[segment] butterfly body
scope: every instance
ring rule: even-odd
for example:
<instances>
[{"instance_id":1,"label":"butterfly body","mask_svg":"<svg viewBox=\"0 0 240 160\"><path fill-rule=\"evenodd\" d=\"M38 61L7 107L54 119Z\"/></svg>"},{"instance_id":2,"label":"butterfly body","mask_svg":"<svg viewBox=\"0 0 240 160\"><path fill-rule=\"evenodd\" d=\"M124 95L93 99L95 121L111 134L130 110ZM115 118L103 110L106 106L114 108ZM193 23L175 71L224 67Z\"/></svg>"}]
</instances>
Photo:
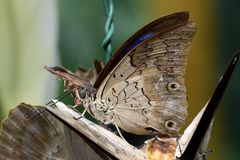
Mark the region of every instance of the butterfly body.
<instances>
[{"instance_id":1,"label":"butterfly body","mask_svg":"<svg viewBox=\"0 0 240 160\"><path fill-rule=\"evenodd\" d=\"M99 74L95 82L91 87L97 92L91 95L80 99L84 106L95 118L106 124L113 123L128 132L140 135L147 135L157 133L170 136L177 136L180 128L183 124L187 115L187 99L184 79L187 62L187 56L193 36L196 31L196 27L194 23L188 21L188 13L181 12L166 16L155 21L143 28L135 34L125 43L120 48ZM76 86L80 87L79 94L85 87L85 81L79 76L79 82ZM57 74L66 81L71 81L71 79L67 79L62 76ZM57 73L49 68L48 70L55 74Z\"/></svg>"}]
</instances>

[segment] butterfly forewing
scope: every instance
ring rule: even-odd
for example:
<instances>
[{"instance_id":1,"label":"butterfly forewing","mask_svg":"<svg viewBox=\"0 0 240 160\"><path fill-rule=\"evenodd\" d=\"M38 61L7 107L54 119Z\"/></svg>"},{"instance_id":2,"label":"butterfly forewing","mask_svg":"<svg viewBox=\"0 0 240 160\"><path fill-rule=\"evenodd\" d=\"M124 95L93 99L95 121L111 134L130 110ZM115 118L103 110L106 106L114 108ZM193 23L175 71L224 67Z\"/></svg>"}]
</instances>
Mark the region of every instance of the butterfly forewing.
<instances>
[{"instance_id":1,"label":"butterfly forewing","mask_svg":"<svg viewBox=\"0 0 240 160\"><path fill-rule=\"evenodd\" d=\"M127 53L143 41L153 36L154 34L167 31L180 26L187 23L189 17L189 13L187 12L177 12L179 13L174 13L160 18L156 20L145 26L129 38L117 51L103 69L99 75L94 85L95 88L99 88L99 87L105 78L111 71Z\"/></svg>"},{"instance_id":2,"label":"butterfly forewing","mask_svg":"<svg viewBox=\"0 0 240 160\"><path fill-rule=\"evenodd\" d=\"M184 80L188 51L190 47L196 28L194 23L189 22L170 30L158 33L140 43L127 54L108 75L102 83L97 93L97 99L100 99L106 103L113 111L112 115L115 123L125 131L137 134L152 134L153 129L165 135L177 135L178 131L184 122L187 115L187 109L186 90Z\"/></svg>"}]
</instances>

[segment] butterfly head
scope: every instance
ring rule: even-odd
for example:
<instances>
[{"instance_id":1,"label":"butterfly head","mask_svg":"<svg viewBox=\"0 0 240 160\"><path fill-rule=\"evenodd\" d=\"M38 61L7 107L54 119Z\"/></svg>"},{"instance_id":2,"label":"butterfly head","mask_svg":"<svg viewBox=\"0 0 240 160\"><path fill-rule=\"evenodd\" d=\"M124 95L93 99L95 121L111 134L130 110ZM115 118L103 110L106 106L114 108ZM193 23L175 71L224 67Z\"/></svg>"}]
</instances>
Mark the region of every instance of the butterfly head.
<instances>
[{"instance_id":1,"label":"butterfly head","mask_svg":"<svg viewBox=\"0 0 240 160\"><path fill-rule=\"evenodd\" d=\"M92 101L95 100L96 94L96 89L94 88L93 87L89 81L82 80L82 82L80 86L78 88L73 94L74 98L74 103L78 105L83 103L86 102Z\"/></svg>"},{"instance_id":2,"label":"butterfly head","mask_svg":"<svg viewBox=\"0 0 240 160\"><path fill-rule=\"evenodd\" d=\"M89 80L86 80L80 77L68 70L62 67L58 66L53 67L49 67L45 66L45 70L46 69L50 72L56 75L60 78L64 80L64 85L65 91L71 91L74 98L74 100L75 104L79 105L85 102L85 101L94 100L95 98L96 93L96 89L94 88L93 87Z\"/></svg>"}]
</instances>

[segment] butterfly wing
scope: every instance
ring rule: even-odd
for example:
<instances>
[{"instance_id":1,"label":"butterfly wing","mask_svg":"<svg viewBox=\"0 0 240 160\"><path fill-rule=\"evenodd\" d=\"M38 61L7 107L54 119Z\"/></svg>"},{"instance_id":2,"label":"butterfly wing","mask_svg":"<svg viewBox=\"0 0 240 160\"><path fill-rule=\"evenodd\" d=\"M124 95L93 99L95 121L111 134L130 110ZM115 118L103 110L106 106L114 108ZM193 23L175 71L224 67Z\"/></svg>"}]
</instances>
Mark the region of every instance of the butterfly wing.
<instances>
[{"instance_id":1,"label":"butterfly wing","mask_svg":"<svg viewBox=\"0 0 240 160\"><path fill-rule=\"evenodd\" d=\"M189 13L187 12L176 12L178 13L171 14L160 18L147 25L141 29L128 39L117 51L112 57L110 61L108 62L99 75L94 85L95 88L99 88L105 78L110 72L128 52L135 47L140 43L145 40L157 33L164 32L172 29L182 25L183 24L187 23L189 17Z\"/></svg>"},{"instance_id":2,"label":"butterfly wing","mask_svg":"<svg viewBox=\"0 0 240 160\"><path fill-rule=\"evenodd\" d=\"M178 132L185 120L187 115L187 101L186 90L184 80L186 66L187 56L196 28L194 23L184 21L181 25L176 26L162 32L159 32L143 41L133 48L108 75L99 87L97 94L97 99L101 99L103 101L109 106L109 110L113 109L114 120L117 125L126 131L136 134L152 134L154 130L166 135L177 135Z\"/></svg>"},{"instance_id":3,"label":"butterfly wing","mask_svg":"<svg viewBox=\"0 0 240 160\"><path fill-rule=\"evenodd\" d=\"M59 159L64 160L101 160L103 159L110 160L112 159L95 144L88 139L82 135L78 133L72 128L55 117L49 112L45 109L41 114L36 110L37 106L33 106L23 103L19 105L19 106L12 110L9 116L2 124L2 128L0 132L0 159L5 160L40 160L44 159L59 160Z\"/></svg>"}]
</instances>

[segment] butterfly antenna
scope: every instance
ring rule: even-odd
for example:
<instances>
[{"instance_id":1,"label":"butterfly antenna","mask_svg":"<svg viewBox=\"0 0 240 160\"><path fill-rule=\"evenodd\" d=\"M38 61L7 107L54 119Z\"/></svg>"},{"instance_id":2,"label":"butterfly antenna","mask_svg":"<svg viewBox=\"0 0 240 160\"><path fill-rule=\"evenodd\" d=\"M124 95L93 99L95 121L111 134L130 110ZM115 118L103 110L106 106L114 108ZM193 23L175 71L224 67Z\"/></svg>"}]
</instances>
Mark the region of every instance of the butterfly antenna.
<instances>
[{"instance_id":1,"label":"butterfly antenna","mask_svg":"<svg viewBox=\"0 0 240 160\"><path fill-rule=\"evenodd\" d=\"M51 107L51 106L55 106L56 103L60 101L67 96L77 89L78 87L75 88L70 91L67 91L67 92L55 98L56 99L58 100L54 102L52 101L50 101L44 105ZM46 109L45 107L40 107L34 110L29 114L27 114L25 115L26 119L31 119L44 112Z\"/></svg>"},{"instance_id":2,"label":"butterfly antenna","mask_svg":"<svg viewBox=\"0 0 240 160\"><path fill-rule=\"evenodd\" d=\"M46 109L46 108L42 106L38 108L31 111L31 112L24 115L26 119L31 119L40 114L44 112Z\"/></svg>"},{"instance_id":3,"label":"butterfly antenna","mask_svg":"<svg viewBox=\"0 0 240 160\"><path fill-rule=\"evenodd\" d=\"M190 160L194 159L197 154L199 148L203 140L208 129L213 118L215 112L218 107L219 104L225 90L233 72L238 61L239 61L240 51L237 51L231 62L227 68L224 74L220 79L219 83L214 92L212 96L209 101L196 129L187 146L181 157L178 159L183 160Z\"/></svg>"},{"instance_id":4,"label":"butterfly antenna","mask_svg":"<svg viewBox=\"0 0 240 160\"><path fill-rule=\"evenodd\" d=\"M55 98L57 101L53 102L54 101L50 101L45 105L48 106L49 104L50 107L54 105L58 102L60 101L70 94L77 89L79 88L77 87L75 88L70 91L68 91L61 95ZM50 106L50 104L51 104L51 105Z\"/></svg>"}]
</instances>

